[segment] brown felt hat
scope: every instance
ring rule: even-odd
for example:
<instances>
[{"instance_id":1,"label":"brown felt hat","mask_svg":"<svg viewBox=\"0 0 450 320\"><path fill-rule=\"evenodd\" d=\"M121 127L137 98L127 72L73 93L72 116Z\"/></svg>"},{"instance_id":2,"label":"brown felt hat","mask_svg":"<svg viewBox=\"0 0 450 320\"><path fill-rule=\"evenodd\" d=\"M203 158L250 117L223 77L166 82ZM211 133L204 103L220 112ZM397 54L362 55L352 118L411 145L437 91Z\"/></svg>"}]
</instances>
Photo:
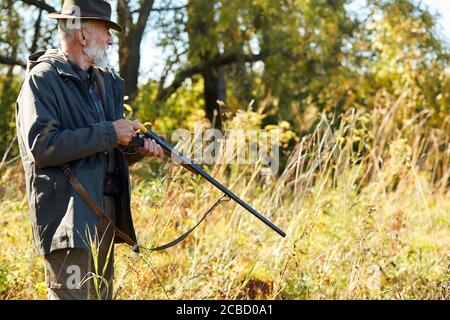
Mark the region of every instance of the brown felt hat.
<instances>
[{"instance_id":1,"label":"brown felt hat","mask_svg":"<svg viewBox=\"0 0 450 320\"><path fill-rule=\"evenodd\" d=\"M95 20L102 21L106 23L113 29L117 31L122 32L123 30L121 26L111 20L111 15L112 11L111 6L107 1L95 0L65 0L62 8L61 13L51 13L47 16L50 18L57 19L72 19Z\"/></svg>"}]
</instances>

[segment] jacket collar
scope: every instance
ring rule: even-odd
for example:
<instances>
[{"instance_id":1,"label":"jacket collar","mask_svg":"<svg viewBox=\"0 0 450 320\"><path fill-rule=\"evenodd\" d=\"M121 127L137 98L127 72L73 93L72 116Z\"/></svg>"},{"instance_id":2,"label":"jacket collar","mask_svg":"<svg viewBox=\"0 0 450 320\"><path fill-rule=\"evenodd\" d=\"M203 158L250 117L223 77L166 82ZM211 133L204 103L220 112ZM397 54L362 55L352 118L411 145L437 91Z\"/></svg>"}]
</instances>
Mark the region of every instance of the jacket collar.
<instances>
[{"instance_id":1,"label":"jacket collar","mask_svg":"<svg viewBox=\"0 0 450 320\"><path fill-rule=\"evenodd\" d=\"M51 49L44 51L39 51L33 54L28 58L27 67L27 74L38 64L42 62L46 62L52 64L56 70L58 74L62 77L70 77L82 80L80 77L71 65L72 64L67 56L63 53L61 49ZM114 74L113 70L108 68L103 69L99 67L94 66L93 69L101 74L110 73L114 79L118 78Z\"/></svg>"},{"instance_id":2,"label":"jacket collar","mask_svg":"<svg viewBox=\"0 0 450 320\"><path fill-rule=\"evenodd\" d=\"M85 80L80 76L80 72L77 72L77 68L82 71L77 65L74 69L74 63L70 61L66 54L60 49L50 49L45 52L46 53L37 60L40 61L46 61L50 62L56 69L58 73L61 77L70 77L75 78L81 81ZM98 73L102 73L100 68L93 66L94 72ZM52 58L49 60L48 58Z\"/></svg>"},{"instance_id":3,"label":"jacket collar","mask_svg":"<svg viewBox=\"0 0 450 320\"><path fill-rule=\"evenodd\" d=\"M76 79L81 80L78 74L73 70L67 57L60 49L49 49L38 58L36 62L47 62L53 65L58 73L62 77L71 77Z\"/></svg>"}]
</instances>

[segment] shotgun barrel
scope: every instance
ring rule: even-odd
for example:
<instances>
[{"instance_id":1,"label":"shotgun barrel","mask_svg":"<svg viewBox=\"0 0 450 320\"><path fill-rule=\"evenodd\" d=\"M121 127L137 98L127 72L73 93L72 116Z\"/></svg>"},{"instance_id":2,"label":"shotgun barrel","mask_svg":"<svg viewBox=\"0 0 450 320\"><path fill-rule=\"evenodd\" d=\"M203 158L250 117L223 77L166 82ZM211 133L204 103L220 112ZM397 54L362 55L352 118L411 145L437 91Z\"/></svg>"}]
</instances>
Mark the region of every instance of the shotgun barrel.
<instances>
[{"instance_id":1,"label":"shotgun barrel","mask_svg":"<svg viewBox=\"0 0 450 320\"><path fill-rule=\"evenodd\" d=\"M192 172L201 176L220 190L230 198L236 202L280 235L280 236L285 237L286 233L278 227L244 201L212 177L201 168L179 152L172 146L152 131L141 125L141 132L147 137L154 140L157 144L161 146L166 155L170 155L176 158L181 164L184 167Z\"/></svg>"}]
</instances>

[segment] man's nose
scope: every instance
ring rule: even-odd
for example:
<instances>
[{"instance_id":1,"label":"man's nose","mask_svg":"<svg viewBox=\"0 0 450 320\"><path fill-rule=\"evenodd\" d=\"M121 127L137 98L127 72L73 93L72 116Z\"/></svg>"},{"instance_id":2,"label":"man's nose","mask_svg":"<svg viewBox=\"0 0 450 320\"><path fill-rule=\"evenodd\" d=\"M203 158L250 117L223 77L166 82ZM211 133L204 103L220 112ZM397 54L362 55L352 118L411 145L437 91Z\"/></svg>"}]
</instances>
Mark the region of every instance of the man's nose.
<instances>
[{"instance_id":1,"label":"man's nose","mask_svg":"<svg viewBox=\"0 0 450 320\"><path fill-rule=\"evenodd\" d=\"M113 38L110 32L108 32L107 39L107 44L111 46L112 44L113 46Z\"/></svg>"}]
</instances>

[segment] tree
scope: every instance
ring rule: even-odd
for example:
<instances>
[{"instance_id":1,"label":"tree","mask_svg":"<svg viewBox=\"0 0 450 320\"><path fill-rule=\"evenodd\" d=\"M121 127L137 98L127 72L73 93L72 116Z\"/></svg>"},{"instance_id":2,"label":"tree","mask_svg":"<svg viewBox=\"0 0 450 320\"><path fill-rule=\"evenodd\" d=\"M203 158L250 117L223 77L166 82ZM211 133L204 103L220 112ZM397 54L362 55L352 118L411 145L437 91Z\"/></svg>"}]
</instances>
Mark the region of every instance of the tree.
<instances>
[{"instance_id":1,"label":"tree","mask_svg":"<svg viewBox=\"0 0 450 320\"><path fill-rule=\"evenodd\" d=\"M129 0L117 0L117 9L118 23L124 28L124 32L118 34L119 38L119 54L120 74L127 80L125 83L125 94L129 96L131 102L133 101L138 91L138 86L139 70L141 59L141 44L152 12L168 12L180 10L185 8L185 6L174 6L170 4L174 1L167 2L163 1L156 1L160 6L155 8L155 0L149 0L131 1Z\"/></svg>"},{"instance_id":2,"label":"tree","mask_svg":"<svg viewBox=\"0 0 450 320\"><path fill-rule=\"evenodd\" d=\"M124 0L117 0L117 7L118 23L124 28L124 32L119 34L119 49L120 71L121 76L127 80L125 83L125 93L129 96L131 100L134 100L138 90L138 84L139 70L141 55L140 49L142 40L149 16L154 4L154 0L145 0L139 1L139 5L134 11L131 7L130 1Z\"/></svg>"},{"instance_id":3,"label":"tree","mask_svg":"<svg viewBox=\"0 0 450 320\"><path fill-rule=\"evenodd\" d=\"M15 8L12 0L8 0L0 4L0 10L1 20L6 23L0 25L0 47L1 51L0 58L0 62L6 64L4 71L0 76L0 104L2 107L0 111L0 133L2 137L2 142L0 145L0 154L3 155L8 146L11 142L14 136L14 104L18 91L18 83L17 78L14 73L14 68L18 65L23 66L22 62L17 59L18 55L20 42L21 26L22 19Z\"/></svg>"},{"instance_id":4,"label":"tree","mask_svg":"<svg viewBox=\"0 0 450 320\"><path fill-rule=\"evenodd\" d=\"M371 0L367 3L371 11L368 17L361 21L349 15L347 6L352 0L177 0L118 0L112 3L116 8L119 22L126 30L119 38L120 73L126 80L126 94L133 100L139 92L138 80L141 57L141 45L148 25L157 31L159 36L158 46L167 54L166 64L160 79L151 79L152 95L145 95L153 100L146 102L146 108L160 108L187 83L201 81L203 88L202 102L195 105L202 106L209 121L221 129L223 110L217 100L225 102L227 111L245 108L252 99L268 101L263 125L289 119L299 131L308 131L315 119L314 115L323 111L337 115L354 106L368 109L375 104L373 97L383 90L394 94L408 89L412 98L410 112L429 108L436 111L436 126L448 111L447 78L448 54L433 33L434 19L414 0ZM50 31L54 30L56 23L45 25L45 14L55 10L58 1L23 0L2 2L2 13L9 20L6 4L12 4L12 9L37 8L33 21L26 26L30 47L25 47L17 40L24 35L14 27L7 27L0 37L0 63L25 67L25 55L38 48L43 39L51 39Z\"/></svg>"},{"instance_id":5,"label":"tree","mask_svg":"<svg viewBox=\"0 0 450 320\"><path fill-rule=\"evenodd\" d=\"M185 64L174 72L174 80L159 91L157 98L163 101L180 87L184 80L198 74L203 77L205 106L207 117L216 123L216 127L221 127L221 112L217 100L227 101L228 91L232 90L234 102L246 106L254 94L255 89L262 95L274 95L281 104L278 109L287 117L291 112L290 107L294 99L302 98L305 86L316 81L316 91L320 91L319 77L325 81L329 73L337 73L341 66L342 47L346 38L350 36L354 26L353 21L346 16L345 6L348 1L317 1L313 3L309 1L291 0L252 1L246 0L211 1L191 0L186 14L185 29L187 36L187 58ZM261 62L263 67L254 68L256 62ZM172 33L167 32L167 39Z\"/></svg>"}]
</instances>

